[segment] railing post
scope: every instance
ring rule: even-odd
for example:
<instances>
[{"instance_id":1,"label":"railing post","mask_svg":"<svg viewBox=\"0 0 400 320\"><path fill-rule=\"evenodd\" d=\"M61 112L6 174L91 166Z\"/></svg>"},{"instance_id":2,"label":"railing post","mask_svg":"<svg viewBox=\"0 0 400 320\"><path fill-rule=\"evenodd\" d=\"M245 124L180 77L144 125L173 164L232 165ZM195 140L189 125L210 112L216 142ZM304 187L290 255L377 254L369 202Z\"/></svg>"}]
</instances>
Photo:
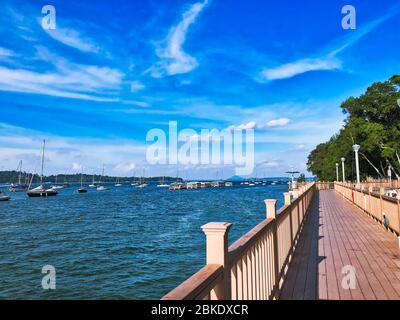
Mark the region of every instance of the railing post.
<instances>
[{"instance_id":1,"label":"railing post","mask_svg":"<svg viewBox=\"0 0 400 320\"><path fill-rule=\"evenodd\" d=\"M266 218L268 219L270 218L275 219L276 217L276 206L277 200L275 199L267 199L265 200L264 200L266 207Z\"/></svg>"},{"instance_id":2,"label":"railing post","mask_svg":"<svg viewBox=\"0 0 400 320\"><path fill-rule=\"evenodd\" d=\"M285 192L284 195L284 204L286 205L290 205L291 203L291 194L289 192Z\"/></svg>"},{"instance_id":3,"label":"railing post","mask_svg":"<svg viewBox=\"0 0 400 320\"><path fill-rule=\"evenodd\" d=\"M210 300L228 300L231 298L230 277L230 271L228 268L228 233L232 225L231 223L223 222L212 222L207 224L206 224L201 227L206 236L206 254L207 264L218 264L223 266L224 270L223 281L216 286L210 293Z\"/></svg>"}]
</instances>

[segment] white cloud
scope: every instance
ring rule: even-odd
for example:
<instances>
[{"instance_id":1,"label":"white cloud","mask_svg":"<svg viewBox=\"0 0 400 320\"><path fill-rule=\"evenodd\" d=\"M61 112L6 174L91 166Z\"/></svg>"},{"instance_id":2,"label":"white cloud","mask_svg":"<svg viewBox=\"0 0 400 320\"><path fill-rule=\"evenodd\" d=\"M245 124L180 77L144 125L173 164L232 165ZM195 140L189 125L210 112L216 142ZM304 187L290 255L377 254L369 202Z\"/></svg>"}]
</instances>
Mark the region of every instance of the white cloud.
<instances>
[{"instance_id":1,"label":"white cloud","mask_svg":"<svg viewBox=\"0 0 400 320\"><path fill-rule=\"evenodd\" d=\"M127 174L128 173L135 169L136 167L135 163L131 162L127 162L129 163L120 163L115 166L114 170L118 172L119 173Z\"/></svg>"},{"instance_id":2,"label":"white cloud","mask_svg":"<svg viewBox=\"0 0 400 320\"><path fill-rule=\"evenodd\" d=\"M15 51L14 53L12 50L2 47L0 47L0 56L7 57L11 57L9 56L15 55Z\"/></svg>"},{"instance_id":3,"label":"white cloud","mask_svg":"<svg viewBox=\"0 0 400 320\"><path fill-rule=\"evenodd\" d=\"M290 78L295 76L301 74L312 71L325 70L336 70L341 69L342 65L341 61L335 58L329 57L328 58L306 59L299 60L295 62L291 63L284 64L274 68L266 69L262 70L261 75L262 79L269 80L274 80Z\"/></svg>"},{"instance_id":4,"label":"white cloud","mask_svg":"<svg viewBox=\"0 0 400 320\"><path fill-rule=\"evenodd\" d=\"M275 119L268 122L267 125L268 128L280 127L288 125L290 123L290 119L286 118L278 118L280 119Z\"/></svg>"},{"instance_id":5,"label":"white cloud","mask_svg":"<svg viewBox=\"0 0 400 320\"><path fill-rule=\"evenodd\" d=\"M57 27L54 31L53 29L45 30L48 35L57 41L61 42L65 45L69 46L84 52L91 52L95 53L99 52L99 48L92 40L88 38L82 37L78 31L72 29L62 28Z\"/></svg>"},{"instance_id":6,"label":"white cloud","mask_svg":"<svg viewBox=\"0 0 400 320\"><path fill-rule=\"evenodd\" d=\"M131 92L138 92L144 89L145 87L145 85L139 81L133 81L130 86Z\"/></svg>"},{"instance_id":7,"label":"white cloud","mask_svg":"<svg viewBox=\"0 0 400 320\"><path fill-rule=\"evenodd\" d=\"M83 168L84 167L80 164L74 162L72 166L72 171L79 172L81 172Z\"/></svg>"},{"instance_id":8,"label":"white cloud","mask_svg":"<svg viewBox=\"0 0 400 320\"><path fill-rule=\"evenodd\" d=\"M255 121L251 121L245 124L235 125L228 126L230 127L226 128L231 131L240 130L256 129L257 127L257 123Z\"/></svg>"},{"instance_id":9,"label":"white cloud","mask_svg":"<svg viewBox=\"0 0 400 320\"><path fill-rule=\"evenodd\" d=\"M183 50L183 46L186 40L186 36L190 26L195 22L197 17L206 6L208 4L208 0L203 1L205 2L198 2L193 4L188 10L183 13L181 21L176 26L171 29L167 38L167 43L166 47L158 49L156 53L162 59L148 70L153 77L158 78L167 75L171 75L187 73L195 69L198 65L198 61Z\"/></svg>"},{"instance_id":10,"label":"white cloud","mask_svg":"<svg viewBox=\"0 0 400 320\"><path fill-rule=\"evenodd\" d=\"M107 94L112 94L119 90L122 80L123 75L119 70L101 66L76 64L68 61L61 57L52 54L46 49L42 47L37 47L37 58L52 64L56 70L38 72L26 69L13 69L0 66L0 90L5 91L22 92L39 94L78 99L86 100L114 102L118 99L107 96Z\"/></svg>"},{"instance_id":11,"label":"white cloud","mask_svg":"<svg viewBox=\"0 0 400 320\"><path fill-rule=\"evenodd\" d=\"M45 175L62 172L67 173L72 171L79 172L83 170L86 173L100 173L102 168L102 164L106 164L108 174L119 174L125 172L129 169L133 168L134 164L144 157L146 153L146 144L140 144L134 140L122 139L101 139L66 137L54 135L44 132L16 127L0 123L0 164L6 170L14 169L20 160L23 160L24 170L37 172L40 168L40 151L42 139L46 138L45 169Z\"/></svg>"},{"instance_id":12,"label":"white cloud","mask_svg":"<svg viewBox=\"0 0 400 320\"><path fill-rule=\"evenodd\" d=\"M150 106L149 103L143 101L131 100L123 100L122 102L123 104L132 105L145 108L145 107L149 107Z\"/></svg>"}]
</instances>

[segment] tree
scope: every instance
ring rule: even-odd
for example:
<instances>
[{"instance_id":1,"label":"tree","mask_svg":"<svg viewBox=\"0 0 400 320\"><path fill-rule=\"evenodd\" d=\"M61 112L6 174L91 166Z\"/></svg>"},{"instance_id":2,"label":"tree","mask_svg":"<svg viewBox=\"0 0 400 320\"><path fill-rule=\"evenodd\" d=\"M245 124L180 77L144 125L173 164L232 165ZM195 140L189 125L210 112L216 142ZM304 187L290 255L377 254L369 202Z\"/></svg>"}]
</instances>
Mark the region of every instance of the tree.
<instances>
[{"instance_id":1,"label":"tree","mask_svg":"<svg viewBox=\"0 0 400 320\"><path fill-rule=\"evenodd\" d=\"M301 173L303 174L299 174L301 175L297 178L297 182L302 183L306 182L306 179L305 174Z\"/></svg>"},{"instance_id":2,"label":"tree","mask_svg":"<svg viewBox=\"0 0 400 320\"><path fill-rule=\"evenodd\" d=\"M347 115L343 128L327 142L319 145L311 152L308 158L308 169L320 179L334 181L336 174L335 164L340 162L341 157L346 157L345 168L347 180L355 180L353 144L357 143L361 146L360 153L360 169L362 178L369 176L380 178L386 176L389 165L392 167L392 171L398 176L400 172L400 106L398 102L400 98L400 76L396 75L384 82L373 83L360 97L350 97L340 105L343 111Z\"/></svg>"}]
</instances>

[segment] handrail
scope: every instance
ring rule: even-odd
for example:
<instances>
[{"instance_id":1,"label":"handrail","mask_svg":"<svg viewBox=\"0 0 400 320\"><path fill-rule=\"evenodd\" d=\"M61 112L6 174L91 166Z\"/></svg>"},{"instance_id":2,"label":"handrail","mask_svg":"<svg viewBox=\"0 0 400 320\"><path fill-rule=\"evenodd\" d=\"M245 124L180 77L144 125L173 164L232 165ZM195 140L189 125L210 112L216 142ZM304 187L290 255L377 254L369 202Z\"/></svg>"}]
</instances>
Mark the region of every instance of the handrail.
<instances>
[{"instance_id":1,"label":"handrail","mask_svg":"<svg viewBox=\"0 0 400 320\"><path fill-rule=\"evenodd\" d=\"M335 182L335 190L345 198L361 209L374 219L382 224L387 228L398 235L400 234L400 200L384 195L384 187L379 188L379 193L374 193L373 191L374 187L368 185L368 191L356 187L350 184Z\"/></svg>"},{"instance_id":2,"label":"handrail","mask_svg":"<svg viewBox=\"0 0 400 320\"><path fill-rule=\"evenodd\" d=\"M207 265L161 299L168 300L195 299L229 299L238 300L261 299L272 299L277 297L283 282L285 274L296 246L299 235L316 189L316 183L312 182L301 186L290 195L285 193L285 205L276 212L276 200L272 199L265 200L267 208L266 213L266 219L253 228L234 243L228 247L228 234L231 224L214 222L206 224L202 228L206 235L207 246ZM291 201L294 194L295 199Z\"/></svg>"},{"instance_id":3,"label":"handrail","mask_svg":"<svg viewBox=\"0 0 400 320\"><path fill-rule=\"evenodd\" d=\"M223 274L223 269L222 265L209 264L205 266L192 276L162 298L162 300L200 300L206 298L210 291L214 288L216 284L222 280Z\"/></svg>"}]
</instances>

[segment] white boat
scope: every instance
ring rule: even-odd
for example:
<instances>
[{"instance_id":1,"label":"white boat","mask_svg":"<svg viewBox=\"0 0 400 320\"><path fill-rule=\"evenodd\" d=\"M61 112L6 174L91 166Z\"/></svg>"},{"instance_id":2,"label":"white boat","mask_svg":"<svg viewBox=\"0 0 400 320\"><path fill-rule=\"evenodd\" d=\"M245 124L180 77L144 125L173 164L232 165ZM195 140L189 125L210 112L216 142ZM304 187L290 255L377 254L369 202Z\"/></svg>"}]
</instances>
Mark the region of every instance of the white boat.
<instances>
[{"instance_id":1,"label":"white boat","mask_svg":"<svg viewBox=\"0 0 400 320\"><path fill-rule=\"evenodd\" d=\"M145 184L141 184L134 186L137 188L144 188L148 186L148 184L147 184L143 183Z\"/></svg>"},{"instance_id":2,"label":"white boat","mask_svg":"<svg viewBox=\"0 0 400 320\"><path fill-rule=\"evenodd\" d=\"M113 186L118 187L124 186L119 182L119 177L116 181L115 185Z\"/></svg>"},{"instance_id":3,"label":"white boat","mask_svg":"<svg viewBox=\"0 0 400 320\"><path fill-rule=\"evenodd\" d=\"M55 190L50 189L52 188L48 188L43 185L43 172L44 164L45 144L45 140L43 140L42 152L41 157L41 169L40 184L37 188L30 189L32 182L32 180L31 181L28 188L27 195L30 197L44 197L55 196L59 193ZM32 179L33 179L34 175L32 175Z\"/></svg>"},{"instance_id":4,"label":"white boat","mask_svg":"<svg viewBox=\"0 0 400 320\"><path fill-rule=\"evenodd\" d=\"M9 196L5 195L4 196L0 190L0 201L8 201L12 198Z\"/></svg>"},{"instance_id":5,"label":"white boat","mask_svg":"<svg viewBox=\"0 0 400 320\"><path fill-rule=\"evenodd\" d=\"M157 187L164 188L170 187L169 186L169 185L164 183L164 176L161 183L162 184L158 184Z\"/></svg>"},{"instance_id":6,"label":"white boat","mask_svg":"<svg viewBox=\"0 0 400 320\"><path fill-rule=\"evenodd\" d=\"M142 177L139 178L139 183L134 186L136 188L144 188L148 186L148 184L142 182ZM144 168L143 171L143 175L144 177L145 170Z\"/></svg>"},{"instance_id":7,"label":"white boat","mask_svg":"<svg viewBox=\"0 0 400 320\"><path fill-rule=\"evenodd\" d=\"M51 186L49 189L57 191L65 188L63 187L65 186L53 185L55 186Z\"/></svg>"},{"instance_id":8,"label":"white boat","mask_svg":"<svg viewBox=\"0 0 400 320\"><path fill-rule=\"evenodd\" d=\"M98 186L98 185L95 181L95 175L93 175L93 180L92 184L89 184L89 187L92 188L97 188Z\"/></svg>"},{"instance_id":9,"label":"white boat","mask_svg":"<svg viewBox=\"0 0 400 320\"><path fill-rule=\"evenodd\" d=\"M112 187L107 187L102 185L98 185L97 187L97 191L101 191L110 190L111 188ZM104 177L104 166L103 164L102 177Z\"/></svg>"},{"instance_id":10,"label":"white boat","mask_svg":"<svg viewBox=\"0 0 400 320\"><path fill-rule=\"evenodd\" d=\"M100 186L99 187L98 186L96 190L98 191L102 191L109 190L112 189L110 187Z\"/></svg>"}]
</instances>

